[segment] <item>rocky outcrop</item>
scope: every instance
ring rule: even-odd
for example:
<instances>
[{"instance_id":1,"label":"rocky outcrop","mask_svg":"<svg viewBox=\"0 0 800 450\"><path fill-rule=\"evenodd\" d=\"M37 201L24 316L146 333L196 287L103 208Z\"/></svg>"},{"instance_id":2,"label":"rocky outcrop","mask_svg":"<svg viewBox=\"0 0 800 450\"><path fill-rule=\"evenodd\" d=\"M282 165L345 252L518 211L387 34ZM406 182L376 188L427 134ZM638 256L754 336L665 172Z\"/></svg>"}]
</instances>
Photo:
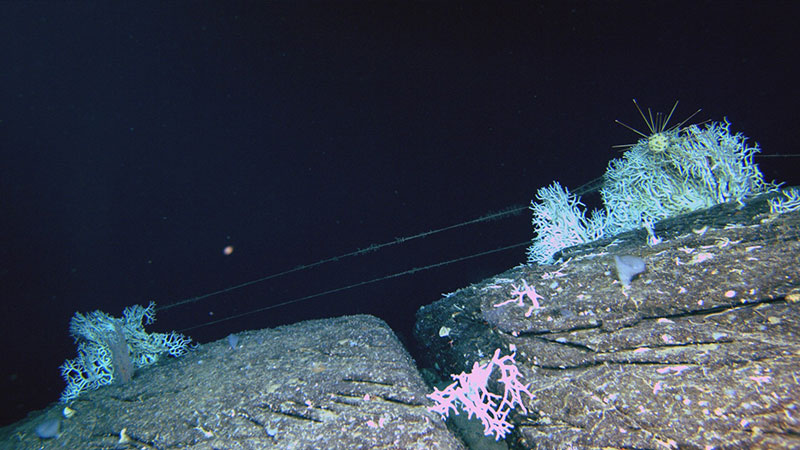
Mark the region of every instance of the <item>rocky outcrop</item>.
<instances>
[{"instance_id":1,"label":"rocky outcrop","mask_svg":"<svg viewBox=\"0 0 800 450\"><path fill-rule=\"evenodd\" d=\"M646 233L639 230L563 251L560 264L549 266L521 266L451 294L419 311L415 334L427 353L427 363L437 369L442 377L469 369L475 361L485 361L496 348L516 352L516 362L536 398L526 400L528 415L515 415L515 436L507 442L520 448L800 448L800 241L800 211L771 216L765 197L743 206L727 204L661 222L654 230L661 243L648 246ZM618 280L613 255L628 255L643 259L647 268L625 287Z\"/></svg>"},{"instance_id":2,"label":"rocky outcrop","mask_svg":"<svg viewBox=\"0 0 800 450\"><path fill-rule=\"evenodd\" d=\"M389 327L377 317L361 315L302 322L270 329L242 332L232 338L206 344L178 359L171 359L139 372L126 384L106 386L83 394L70 404L69 418L64 417L62 404L57 404L5 429L0 437L0 447L19 449L90 449L94 448L145 449L398 449L464 448L449 432L438 415L428 411L427 387L417 371L413 361Z\"/></svg>"}]
</instances>

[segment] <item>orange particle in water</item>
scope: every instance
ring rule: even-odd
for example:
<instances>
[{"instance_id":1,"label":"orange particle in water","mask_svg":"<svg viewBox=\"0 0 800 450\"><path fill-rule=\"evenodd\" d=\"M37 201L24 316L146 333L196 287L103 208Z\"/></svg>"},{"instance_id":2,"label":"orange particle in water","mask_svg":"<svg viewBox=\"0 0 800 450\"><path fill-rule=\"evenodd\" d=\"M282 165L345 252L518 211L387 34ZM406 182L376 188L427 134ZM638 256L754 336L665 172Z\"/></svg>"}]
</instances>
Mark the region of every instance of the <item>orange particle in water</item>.
<instances>
[{"instance_id":1,"label":"orange particle in water","mask_svg":"<svg viewBox=\"0 0 800 450\"><path fill-rule=\"evenodd\" d=\"M223 252L223 254L227 256L232 254L234 250L234 247L229 245L229 246L224 247Z\"/></svg>"}]
</instances>

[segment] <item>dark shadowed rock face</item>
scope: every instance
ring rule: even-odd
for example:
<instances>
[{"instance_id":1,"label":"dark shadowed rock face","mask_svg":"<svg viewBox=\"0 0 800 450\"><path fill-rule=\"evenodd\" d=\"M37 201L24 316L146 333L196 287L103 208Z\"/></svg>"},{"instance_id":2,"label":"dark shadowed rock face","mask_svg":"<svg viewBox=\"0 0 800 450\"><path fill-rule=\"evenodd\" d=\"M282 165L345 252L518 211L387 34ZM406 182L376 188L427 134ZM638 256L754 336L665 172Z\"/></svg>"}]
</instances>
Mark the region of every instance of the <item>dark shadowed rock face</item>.
<instances>
[{"instance_id":1,"label":"dark shadowed rock face","mask_svg":"<svg viewBox=\"0 0 800 450\"><path fill-rule=\"evenodd\" d=\"M646 232L632 232L562 252L562 263L550 266L521 266L458 292L419 310L415 335L427 351L427 362L443 374L458 373L498 348L517 350L516 361L536 398L525 401L530 414L516 417L513 445L541 448L593 447L656 448L800 448L800 260L800 211L771 216L764 197L743 207L725 205L662 222L654 228L662 243L648 247ZM646 270L624 287L617 278L613 255L633 255L646 261ZM519 302L504 303L520 291L524 280L530 290ZM441 326L449 330L447 338L438 337Z\"/></svg>"}]
</instances>

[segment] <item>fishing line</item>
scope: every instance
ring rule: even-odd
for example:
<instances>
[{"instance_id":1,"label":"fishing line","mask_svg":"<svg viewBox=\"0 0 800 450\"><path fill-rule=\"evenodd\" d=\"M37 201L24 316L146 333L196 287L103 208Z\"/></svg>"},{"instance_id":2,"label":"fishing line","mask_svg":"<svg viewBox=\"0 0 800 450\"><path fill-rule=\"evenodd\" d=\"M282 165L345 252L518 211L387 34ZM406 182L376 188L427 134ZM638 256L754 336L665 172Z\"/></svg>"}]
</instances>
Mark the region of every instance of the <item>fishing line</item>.
<instances>
[{"instance_id":1,"label":"fishing line","mask_svg":"<svg viewBox=\"0 0 800 450\"><path fill-rule=\"evenodd\" d=\"M440 233L479 223L501 219L519 214L523 211L528 209L528 205L524 206L510 206L498 212L491 212L474 219L404 237L400 237L383 243L370 245L364 248L340 255L316 261L312 263L300 265L290 269L268 275L252 280L197 296L178 301L167 305L156 307L157 311L169 310L175 307L193 303L211 297L284 276L297 272L311 269L328 263L340 261L344 259L377 251L391 246L434 235ZM336 289L325 293L339 292Z\"/></svg>"},{"instance_id":2,"label":"fishing line","mask_svg":"<svg viewBox=\"0 0 800 450\"><path fill-rule=\"evenodd\" d=\"M414 268L384 276L312 294L260 308L201 323L190 327L177 330L182 333L191 330L231 320L237 319L254 314L323 296L340 292L412 274L484 256L524 246L530 245L530 241L526 241L462 257Z\"/></svg>"}]
</instances>

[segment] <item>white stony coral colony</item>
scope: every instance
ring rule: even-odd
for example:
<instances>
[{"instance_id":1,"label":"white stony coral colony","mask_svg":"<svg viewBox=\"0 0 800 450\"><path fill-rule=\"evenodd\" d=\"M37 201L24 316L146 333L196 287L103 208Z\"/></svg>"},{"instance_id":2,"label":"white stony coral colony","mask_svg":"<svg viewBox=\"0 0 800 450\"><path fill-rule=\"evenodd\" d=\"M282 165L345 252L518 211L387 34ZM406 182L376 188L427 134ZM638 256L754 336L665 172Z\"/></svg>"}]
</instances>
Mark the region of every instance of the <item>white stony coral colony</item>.
<instances>
[{"instance_id":1,"label":"white stony coral colony","mask_svg":"<svg viewBox=\"0 0 800 450\"><path fill-rule=\"evenodd\" d=\"M155 304L151 302L146 308L139 305L126 307L121 318L115 318L101 311L94 311L86 314L76 313L70 321L70 332L78 346L76 358L65 361L60 368L67 385L60 398L61 402L70 402L87 390L93 390L121 379L118 364L125 362L131 366L126 371L146 367L156 362L161 355L168 354L174 357L182 356L189 350L191 339L177 332L163 333L147 333L143 327L155 321ZM121 352L125 355L117 355L115 359L115 352ZM129 378L132 372L126 374Z\"/></svg>"},{"instance_id":2,"label":"white stony coral colony","mask_svg":"<svg viewBox=\"0 0 800 450\"><path fill-rule=\"evenodd\" d=\"M564 248L592 241L602 237L605 219L602 213L594 213L587 218L578 197L571 193L556 181L550 186L539 189L536 196L536 201L532 201L531 208L533 212L533 223L536 234L533 245L528 249L528 262L551 263L553 254Z\"/></svg>"},{"instance_id":3,"label":"white stony coral colony","mask_svg":"<svg viewBox=\"0 0 800 450\"><path fill-rule=\"evenodd\" d=\"M601 193L605 209L592 213L589 219L585 218L579 199L557 183L539 190L536 201L532 202L533 222L536 236L528 252L528 263L553 263L553 255L562 249L640 227L645 223L655 223L665 218L731 201L742 203L746 197L776 188L774 184L765 182L762 174L753 160L753 156L760 151L757 144L749 145L742 134L731 134L728 121L709 123L702 127L694 125L683 128L664 129L665 125L658 120L655 125L647 123L653 133L636 142L622 157L611 161L607 169Z\"/></svg>"}]
</instances>

